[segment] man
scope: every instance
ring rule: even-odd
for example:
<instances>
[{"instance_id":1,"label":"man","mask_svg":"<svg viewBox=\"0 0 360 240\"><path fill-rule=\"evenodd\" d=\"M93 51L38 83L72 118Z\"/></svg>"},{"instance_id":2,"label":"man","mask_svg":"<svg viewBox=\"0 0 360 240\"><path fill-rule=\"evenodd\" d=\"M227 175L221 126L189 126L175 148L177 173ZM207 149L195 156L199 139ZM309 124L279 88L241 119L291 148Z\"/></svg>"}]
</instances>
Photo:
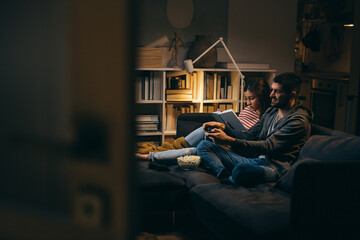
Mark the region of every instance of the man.
<instances>
[{"instance_id":1,"label":"man","mask_svg":"<svg viewBox=\"0 0 360 240\"><path fill-rule=\"evenodd\" d=\"M286 73L276 76L272 84L270 97L272 98L271 107L267 110L258 123L248 130L244 132L234 130L224 124L216 122L205 123L203 127L209 126L216 127L206 134L214 141L201 141L197 147L197 154L202 158L202 164L209 168L221 180L225 182L230 182L242 185L250 185L268 182L274 182L280 177L286 173L293 161L297 159L301 148L310 136L310 125L309 121L313 116L312 112L300 104L297 99L298 94L300 90L301 80L298 76L292 73ZM232 151L228 151L217 144L225 144L230 145Z\"/></svg>"}]
</instances>

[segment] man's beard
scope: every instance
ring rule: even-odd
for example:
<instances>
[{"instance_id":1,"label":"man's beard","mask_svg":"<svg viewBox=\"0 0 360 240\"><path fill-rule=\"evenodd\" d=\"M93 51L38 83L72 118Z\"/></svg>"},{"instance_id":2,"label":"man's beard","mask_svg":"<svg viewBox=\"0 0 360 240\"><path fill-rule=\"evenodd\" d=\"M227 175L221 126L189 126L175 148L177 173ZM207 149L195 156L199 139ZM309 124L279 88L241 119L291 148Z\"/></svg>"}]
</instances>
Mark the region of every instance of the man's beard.
<instances>
[{"instance_id":1,"label":"man's beard","mask_svg":"<svg viewBox=\"0 0 360 240\"><path fill-rule=\"evenodd\" d=\"M273 99L276 101L274 102L272 101L271 103L271 106L276 108L285 109L289 108L290 104L289 99L290 101L290 99L286 97L283 97L278 99L274 98L272 98L273 101Z\"/></svg>"}]
</instances>

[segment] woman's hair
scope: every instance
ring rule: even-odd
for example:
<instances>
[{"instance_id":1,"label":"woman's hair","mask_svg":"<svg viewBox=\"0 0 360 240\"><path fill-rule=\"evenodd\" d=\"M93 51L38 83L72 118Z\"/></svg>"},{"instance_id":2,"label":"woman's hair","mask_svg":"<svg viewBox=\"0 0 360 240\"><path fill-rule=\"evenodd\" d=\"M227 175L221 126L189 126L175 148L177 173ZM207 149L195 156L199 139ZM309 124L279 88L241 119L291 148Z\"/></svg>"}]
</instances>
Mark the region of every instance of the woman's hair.
<instances>
[{"instance_id":1,"label":"woman's hair","mask_svg":"<svg viewBox=\"0 0 360 240\"><path fill-rule=\"evenodd\" d=\"M266 111L268 107L269 108L271 103L270 92L270 88L268 83L264 80L259 78L260 79L251 79L245 82L244 92L249 91L256 95L259 99L260 103L260 118L264 113Z\"/></svg>"}]
</instances>

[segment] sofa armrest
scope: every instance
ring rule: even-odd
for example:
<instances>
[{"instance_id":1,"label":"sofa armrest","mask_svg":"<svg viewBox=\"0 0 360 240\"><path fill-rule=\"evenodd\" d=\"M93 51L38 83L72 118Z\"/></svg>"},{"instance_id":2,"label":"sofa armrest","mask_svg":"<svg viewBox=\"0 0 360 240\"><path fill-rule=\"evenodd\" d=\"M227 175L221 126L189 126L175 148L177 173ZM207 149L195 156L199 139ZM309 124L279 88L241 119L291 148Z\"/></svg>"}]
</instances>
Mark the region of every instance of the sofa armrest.
<instances>
[{"instance_id":1,"label":"sofa armrest","mask_svg":"<svg viewBox=\"0 0 360 240\"><path fill-rule=\"evenodd\" d=\"M210 113L185 113L178 116L177 122L176 137L186 136L191 132L202 125L203 123L211 121L214 121L214 119Z\"/></svg>"},{"instance_id":2,"label":"sofa armrest","mask_svg":"<svg viewBox=\"0 0 360 240\"><path fill-rule=\"evenodd\" d=\"M325 135L329 136L346 137L353 137L353 135L340 131L328 128L312 123L311 124L311 135Z\"/></svg>"},{"instance_id":3,"label":"sofa armrest","mask_svg":"<svg viewBox=\"0 0 360 240\"><path fill-rule=\"evenodd\" d=\"M292 229L297 239L334 239L347 239L353 239L354 236L359 236L360 231L358 227L360 224L360 186L359 182L360 164L360 160L356 161L315 162L306 162L298 166L294 174L293 191L291 202L291 213L290 221Z\"/></svg>"}]
</instances>

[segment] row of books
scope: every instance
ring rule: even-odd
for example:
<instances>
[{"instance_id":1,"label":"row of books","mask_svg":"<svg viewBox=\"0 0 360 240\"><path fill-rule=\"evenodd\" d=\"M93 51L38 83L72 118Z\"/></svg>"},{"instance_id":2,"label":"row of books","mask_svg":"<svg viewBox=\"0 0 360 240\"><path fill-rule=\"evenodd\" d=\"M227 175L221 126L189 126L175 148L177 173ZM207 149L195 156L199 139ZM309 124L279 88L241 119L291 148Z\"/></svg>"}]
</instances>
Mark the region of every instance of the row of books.
<instances>
[{"instance_id":1,"label":"row of books","mask_svg":"<svg viewBox=\"0 0 360 240\"><path fill-rule=\"evenodd\" d=\"M192 104L186 105L182 105L180 106L172 104L166 104L165 109L165 129L168 130L175 130L176 128L176 122L179 115L185 113L193 113L198 112L199 109L196 107L197 106Z\"/></svg>"},{"instance_id":2,"label":"row of books","mask_svg":"<svg viewBox=\"0 0 360 240\"><path fill-rule=\"evenodd\" d=\"M193 98L193 82L190 74L186 73L186 71L182 71L178 72L172 72L167 74L167 79L166 100L168 101L191 101Z\"/></svg>"},{"instance_id":3,"label":"row of books","mask_svg":"<svg viewBox=\"0 0 360 240\"><path fill-rule=\"evenodd\" d=\"M204 99L210 100L217 99L231 99L233 96L233 88L231 84L231 78L227 75L229 74L206 73L204 77Z\"/></svg>"},{"instance_id":4,"label":"row of books","mask_svg":"<svg viewBox=\"0 0 360 240\"><path fill-rule=\"evenodd\" d=\"M211 113L217 111L224 111L230 109L234 108L232 107L234 106L230 103L220 103L218 104L207 104L203 106L203 112L206 113Z\"/></svg>"},{"instance_id":5,"label":"row of books","mask_svg":"<svg viewBox=\"0 0 360 240\"><path fill-rule=\"evenodd\" d=\"M159 115L137 115L135 121L136 128L137 132L149 132L158 131L159 127Z\"/></svg>"},{"instance_id":6,"label":"row of books","mask_svg":"<svg viewBox=\"0 0 360 240\"><path fill-rule=\"evenodd\" d=\"M198 77L197 73L188 74L184 73L172 73L167 75L166 101L189 101L199 98L198 92L199 86ZM161 100L162 86L162 73L154 71L139 72L136 81L136 101L147 100ZM231 99L233 96L233 88L231 84L231 79L229 75L224 73L219 74L215 73L206 73L204 77L204 100L221 99ZM171 82L171 81L180 82L180 85Z\"/></svg>"},{"instance_id":7,"label":"row of books","mask_svg":"<svg viewBox=\"0 0 360 240\"><path fill-rule=\"evenodd\" d=\"M171 72L167 74L167 80L166 85L167 83L167 89L191 89L191 81L190 74L187 74L186 71L182 71L178 72Z\"/></svg>"},{"instance_id":8,"label":"row of books","mask_svg":"<svg viewBox=\"0 0 360 240\"><path fill-rule=\"evenodd\" d=\"M166 89L166 100L169 101L191 101L193 98L193 94L192 89Z\"/></svg>"},{"instance_id":9,"label":"row of books","mask_svg":"<svg viewBox=\"0 0 360 240\"><path fill-rule=\"evenodd\" d=\"M195 104L181 105L170 104L166 104L165 109L165 130L176 130L176 121L179 115L185 113L195 113L200 111ZM137 115L135 119L137 132L151 132L159 130L159 115ZM223 111L228 109L232 109L233 105L228 103L221 103L217 104L207 104L203 106L203 113L211 113L217 111Z\"/></svg>"},{"instance_id":10,"label":"row of books","mask_svg":"<svg viewBox=\"0 0 360 240\"><path fill-rule=\"evenodd\" d=\"M137 101L146 100L161 100L161 89L162 83L161 85L162 79L161 72L156 72L153 71L149 72L139 72L137 76L136 83L136 99Z\"/></svg>"}]
</instances>

